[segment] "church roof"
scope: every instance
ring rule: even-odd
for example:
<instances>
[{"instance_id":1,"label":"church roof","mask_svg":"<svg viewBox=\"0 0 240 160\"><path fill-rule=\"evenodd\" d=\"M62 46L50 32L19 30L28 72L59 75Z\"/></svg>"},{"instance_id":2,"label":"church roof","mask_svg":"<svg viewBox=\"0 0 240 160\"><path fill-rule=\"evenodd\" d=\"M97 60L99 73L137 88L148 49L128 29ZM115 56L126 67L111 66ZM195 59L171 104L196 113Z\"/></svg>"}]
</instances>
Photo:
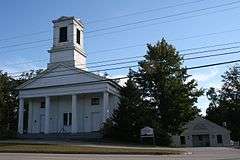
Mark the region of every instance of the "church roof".
<instances>
[{"instance_id":1,"label":"church roof","mask_svg":"<svg viewBox=\"0 0 240 160\"><path fill-rule=\"evenodd\" d=\"M56 23L68 20L73 20L83 27L84 27L84 25L82 21L80 19L73 16L61 16L61 17L57 19L52 21L54 23Z\"/></svg>"},{"instance_id":2,"label":"church roof","mask_svg":"<svg viewBox=\"0 0 240 160\"><path fill-rule=\"evenodd\" d=\"M196 116L196 118L195 119L191 121L186 124L186 129L189 130L189 129L192 130L210 130L208 129L215 130L221 130L227 132L231 132L228 129L215 123L204 118L200 116Z\"/></svg>"},{"instance_id":3,"label":"church roof","mask_svg":"<svg viewBox=\"0 0 240 160\"><path fill-rule=\"evenodd\" d=\"M80 84L85 85L83 84L103 83L108 83L115 87L115 88L119 88L121 87L119 84L112 80L84 70L75 67L71 67L63 64L59 64L54 66L47 69L40 74L35 77L36 78L31 79L17 87L18 90L32 89L37 88L42 88L55 86L55 87L63 85L73 85Z\"/></svg>"}]
</instances>

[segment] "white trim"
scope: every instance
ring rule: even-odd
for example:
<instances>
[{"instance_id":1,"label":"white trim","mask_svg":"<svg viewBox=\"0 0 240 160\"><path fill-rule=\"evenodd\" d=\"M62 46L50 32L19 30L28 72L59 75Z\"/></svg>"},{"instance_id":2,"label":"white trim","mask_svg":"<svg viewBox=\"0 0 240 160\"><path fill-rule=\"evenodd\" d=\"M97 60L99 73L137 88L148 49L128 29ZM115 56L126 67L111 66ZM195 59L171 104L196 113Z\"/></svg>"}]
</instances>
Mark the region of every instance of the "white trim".
<instances>
[{"instance_id":1,"label":"white trim","mask_svg":"<svg viewBox=\"0 0 240 160\"><path fill-rule=\"evenodd\" d=\"M109 93L105 91L104 93L103 91L103 122L106 122L106 119L109 118L110 113L108 112L110 112L109 109Z\"/></svg>"},{"instance_id":2,"label":"white trim","mask_svg":"<svg viewBox=\"0 0 240 160\"><path fill-rule=\"evenodd\" d=\"M78 95L74 94L72 96L72 133L77 133L78 129L78 121L77 114L78 116L77 111L77 96Z\"/></svg>"},{"instance_id":3,"label":"white trim","mask_svg":"<svg viewBox=\"0 0 240 160\"><path fill-rule=\"evenodd\" d=\"M33 108L32 99L27 100L29 101L28 112L28 133L32 133L32 128L33 114Z\"/></svg>"},{"instance_id":4,"label":"white trim","mask_svg":"<svg viewBox=\"0 0 240 160\"><path fill-rule=\"evenodd\" d=\"M93 85L77 86L70 86L54 87L44 88L32 90L20 90L19 95L19 97L30 98L37 97L52 96L69 95L76 94L89 93L102 92L107 90L106 87L107 87L106 84L98 84Z\"/></svg>"},{"instance_id":5,"label":"white trim","mask_svg":"<svg viewBox=\"0 0 240 160\"><path fill-rule=\"evenodd\" d=\"M49 119L50 105L50 98L51 97L47 96L45 98L45 124L44 133L47 134L49 133Z\"/></svg>"},{"instance_id":6,"label":"white trim","mask_svg":"<svg viewBox=\"0 0 240 160\"><path fill-rule=\"evenodd\" d=\"M18 118L18 132L19 134L23 134L23 127L24 113L24 99L23 98L19 98L19 103Z\"/></svg>"}]
</instances>

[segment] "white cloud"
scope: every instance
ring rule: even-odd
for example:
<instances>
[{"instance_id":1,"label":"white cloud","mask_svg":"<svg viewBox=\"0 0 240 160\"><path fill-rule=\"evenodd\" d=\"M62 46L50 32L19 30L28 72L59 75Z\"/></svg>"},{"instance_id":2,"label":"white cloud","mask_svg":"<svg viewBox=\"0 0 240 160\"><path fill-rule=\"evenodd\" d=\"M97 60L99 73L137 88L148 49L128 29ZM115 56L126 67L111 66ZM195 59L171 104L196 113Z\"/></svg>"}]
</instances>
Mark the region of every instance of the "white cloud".
<instances>
[{"instance_id":1,"label":"white cloud","mask_svg":"<svg viewBox=\"0 0 240 160\"><path fill-rule=\"evenodd\" d=\"M222 82L210 81L212 82L207 83L205 87L208 88L212 87L218 90L219 88L220 90L223 84Z\"/></svg>"},{"instance_id":2,"label":"white cloud","mask_svg":"<svg viewBox=\"0 0 240 160\"><path fill-rule=\"evenodd\" d=\"M27 61L27 59L21 57L16 59L15 58L11 59L9 59L5 60L4 64L1 67L1 68L3 71L4 72L12 73L19 72L27 71L32 70L36 70L40 68L46 68L41 66L43 66L43 65L39 63L38 64L34 63L36 64L30 63L23 63ZM18 63L13 63L13 62L17 62Z\"/></svg>"},{"instance_id":3,"label":"white cloud","mask_svg":"<svg viewBox=\"0 0 240 160\"><path fill-rule=\"evenodd\" d=\"M125 79L120 79L118 83L119 85L124 86L125 86L126 81L127 83L128 78L123 78ZM111 79L116 78L126 77L126 75L114 75L112 76L108 76L108 78L113 78Z\"/></svg>"},{"instance_id":4,"label":"white cloud","mask_svg":"<svg viewBox=\"0 0 240 160\"><path fill-rule=\"evenodd\" d=\"M219 70L216 68L212 68L208 71L210 72L205 73L207 72L203 73L193 72L192 74L192 78L196 79L198 82L205 82L213 78L218 75L219 75Z\"/></svg>"}]
</instances>

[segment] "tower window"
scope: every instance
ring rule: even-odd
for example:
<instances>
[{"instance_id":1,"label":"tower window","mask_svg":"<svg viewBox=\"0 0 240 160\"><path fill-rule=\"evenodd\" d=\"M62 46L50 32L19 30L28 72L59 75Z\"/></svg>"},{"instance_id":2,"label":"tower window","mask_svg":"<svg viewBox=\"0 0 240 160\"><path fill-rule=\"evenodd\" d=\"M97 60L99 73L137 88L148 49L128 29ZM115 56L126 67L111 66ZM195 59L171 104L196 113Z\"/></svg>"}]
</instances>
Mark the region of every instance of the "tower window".
<instances>
[{"instance_id":1,"label":"tower window","mask_svg":"<svg viewBox=\"0 0 240 160\"><path fill-rule=\"evenodd\" d=\"M59 42L66 42L67 40L67 27L61 27L59 31L60 31L59 34Z\"/></svg>"},{"instance_id":2,"label":"tower window","mask_svg":"<svg viewBox=\"0 0 240 160\"><path fill-rule=\"evenodd\" d=\"M77 43L80 44L80 31L81 30L77 29Z\"/></svg>"}]
</instances>

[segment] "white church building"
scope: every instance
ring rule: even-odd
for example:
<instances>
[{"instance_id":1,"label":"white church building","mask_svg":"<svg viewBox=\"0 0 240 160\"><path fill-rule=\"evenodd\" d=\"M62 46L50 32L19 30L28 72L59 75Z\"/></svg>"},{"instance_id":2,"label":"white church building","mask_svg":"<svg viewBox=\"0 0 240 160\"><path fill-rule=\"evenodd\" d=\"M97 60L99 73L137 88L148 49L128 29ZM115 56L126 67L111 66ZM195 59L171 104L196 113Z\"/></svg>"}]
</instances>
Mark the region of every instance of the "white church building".
<instances>
[{"instance_id":1,"label":"white church building","mask_svg":"<svg viewBox=\"0 0 240 160\"><path fill-rule=\"evenodd\" d=\"M19 136L24 135L56 135L62 133L67 133L71 135L85 133L93 133L99 131L102 125L111 114L118 104L120 86L115 82L106 78L87 71L86 60L86 54L84 51L84 38L83 40L84 27L82 22L74 17L68 17L64 16L53 21L53 45L49 51L50 55L50 63L48 63L47 69L33 79L26 82L17 88L19 91L19 107L18 130Z\"/></svg>"}]
</instances>

